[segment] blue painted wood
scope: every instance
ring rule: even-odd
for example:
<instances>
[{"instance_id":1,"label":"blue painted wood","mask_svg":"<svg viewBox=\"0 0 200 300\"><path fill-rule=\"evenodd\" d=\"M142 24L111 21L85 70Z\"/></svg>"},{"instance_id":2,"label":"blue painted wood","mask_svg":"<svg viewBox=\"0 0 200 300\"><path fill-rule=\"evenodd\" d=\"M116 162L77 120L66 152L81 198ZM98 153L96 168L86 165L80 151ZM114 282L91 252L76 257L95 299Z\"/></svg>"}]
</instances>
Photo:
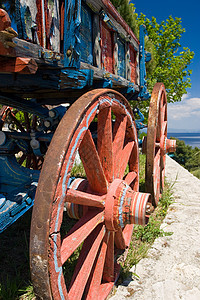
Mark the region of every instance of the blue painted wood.
<instances>
[{"instance_id":1,"label":"blue painted wood","mask_svg":"<svg viewBox=\"0 0 200 300\"><path fill-rule=\"evenodd\" d=\"M63 76L67 78L68 79L67 81L64 77L62 81L62 75L61 77L60 84L60 88L64 89L68 88L73 89L81 89L87 86L92 86L93 84L93 70L89 69L83 70L79 70L64 69L62 72Z\"/></svg>"},{"instance_id":2,"label":"blue painted wood","mask_svg":"<svg viewBox=\"0 0 200 300\"><path fill-rule=\"evenodd\" d=\"M6 228L12 224L19 218L28 210L32 207L34 203L35 193L37 185L37 182L33 182L28 186L30 187L21 186L20 189L13 190L12 193L10 193L5 196L2 194L0 194L0 233L4 231Z\"/></svg>"},{"instance_id":3,"label":"blue painted wood","mask_svg":"<svg viewBox=\"0 0 200 300\"><path fill-rule=\"evenodd\" d=\"M37 24L36 20L37 10L36 1L26 0L17 0L15 1L16 13L16 20L19 37L20 38L33 41L36 42L36 36L34 36L34 30L36 33Z\"/></svg>"},{"instance_id":4,"label":"blue painted wood","mask_svg":"<svg viewBox=\"0 0 200 300\"><path fill-rule=\"evenodd\" d=\"M139 97L141 97L143 99L149 99L150 95L148 91L147 90L146 72L145 61L146 52L145 49L145 39L146 29L144 25L140 25L140 49L139 47L140 59L139 63L140 69L140 90Z\"/></svg>"},{"instance_id":5,"label":"blue painted wood","mask_svg":"<svg viewBox=\"0 0 200 300\"><path fill-rule=\"evenodd\" d=\"M65 10L64 31L64 65L65 67L69 67L80 68L80 35L81 13L81 0L65 0Z\"/></svg>"},{"instance_id":6,"label":"blue painted wood","mask_svg":"<svg viewBox=\"0 0 200 300\"><path fill-rule=\"evenodd\" d=\"M125 78L126 76L126 72L125 55L125 45L123 41L119 38L117 39L118 49L118 75L119 75Z\"/></svg>"},{"instance_id":7,"label":"blue painted wood","mask_svg":"<svg viewBox=\"0 0 200 300\"><path fill-rule=\"evenodd\" d=\"M99 80L94 83L94 88L111 88L113 87L113 83L112 80L104 79L100 80Z\"/></svg>"},{"instance_id":8,"label":"blue painted wood","mask_svg":"<svg viewBox=\"0 0 200 300\"><path fill-rule=\"evenodd\" d=\"M81 56L81 61L93 65L93 58L92 31L92 14L91 10L87 6L82 3L81 8L81 16L80 35L81 46L80 50Z\"/></svg>"},{"instance_id":9,"label":"blue painted wood","mask_svg":"<svg viewBox=\"0 0 200 300\"><path fill-rule=\"evenodd\" d=\"M39 171L34 170L23 167L18 164L16 159L14 155L13 156L9 155L8 156L2 155L0 155L0 184L1 182L0 189L0 193L7 195L13 191L18 189L18 193L19 192L22 186L29 185L34 181L38 181L39 177Z\"/></svg>"}]
</instances>

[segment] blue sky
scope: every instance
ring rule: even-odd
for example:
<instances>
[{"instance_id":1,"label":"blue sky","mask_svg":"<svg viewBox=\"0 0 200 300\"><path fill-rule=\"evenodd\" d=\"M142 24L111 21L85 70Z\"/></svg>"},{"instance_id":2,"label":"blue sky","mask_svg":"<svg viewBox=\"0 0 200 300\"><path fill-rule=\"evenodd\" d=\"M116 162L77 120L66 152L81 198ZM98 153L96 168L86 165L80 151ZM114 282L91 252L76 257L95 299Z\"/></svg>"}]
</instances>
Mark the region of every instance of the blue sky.
<instances>
[{"instance_id":1,"label":"blue sky","mask_svg":"<svg viewBox=\"0 0 200 300\"><path fill-rule=\"evenodd\" d=\"M171 129L194 131L200 132L200 16L199 18L200 10L200 1L194 0L187 1L183 0L173 0L164 1L156 0L152 1L142 0L134 0L130 2L135 3L136 13L140 14L141 12L146 15L150 20L153 15L159 23L163 20L165 20L171 15L174 17L178 17L182 19L182 27L186 29L186 32L182 35L181 44L183 47L187 47L195 53L195 56L192 63L189 67L193 71L191 78L192 87L188 90L188 94L184 95L181 102L168 105L168 132Z\"/></svg>"}]
</instances>

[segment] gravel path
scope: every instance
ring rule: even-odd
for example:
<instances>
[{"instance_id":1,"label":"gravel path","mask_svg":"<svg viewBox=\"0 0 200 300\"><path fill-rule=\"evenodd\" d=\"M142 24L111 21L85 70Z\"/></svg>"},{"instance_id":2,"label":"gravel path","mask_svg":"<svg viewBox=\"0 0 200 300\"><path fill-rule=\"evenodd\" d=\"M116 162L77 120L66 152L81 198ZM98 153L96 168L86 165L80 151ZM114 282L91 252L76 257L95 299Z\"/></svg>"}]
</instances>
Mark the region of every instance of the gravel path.
<instances>
[{"instance_id":1,"label":"gravel path","mask_svg":"<svg viewBox=\"0 0 200 300\"><path fill-rule=\"evenodd\" d=\"M134 277L134 275L117 288L117 292L108 300L121 300L125 299L144 300L175 300L179 299L186 300L200 300L200 180L195 177L171 158L167 157L166 170L166 176L169 182L175 185L173 187L175 202L170 207L168 213L161 226L165 231L174 232L172 236L157 238L148 253L148 257L140 261L137 266L132 268L131 271L137 274L139 278Z\"/></svg>"}]
</instances>

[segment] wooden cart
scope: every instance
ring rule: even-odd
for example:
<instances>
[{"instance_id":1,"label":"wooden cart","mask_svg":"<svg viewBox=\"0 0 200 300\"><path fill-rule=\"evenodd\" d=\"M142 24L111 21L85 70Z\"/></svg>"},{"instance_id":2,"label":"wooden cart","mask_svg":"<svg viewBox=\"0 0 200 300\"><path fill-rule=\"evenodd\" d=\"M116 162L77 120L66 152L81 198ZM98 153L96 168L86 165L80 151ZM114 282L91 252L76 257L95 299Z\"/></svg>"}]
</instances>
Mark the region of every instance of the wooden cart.
<instances>
[{"instance_id":1,"label":"wooden cart","mask_svg":"<svg viewBox=\"0 0 200 300\"><path fill-rule=\"evenodd\" d=\"M4 230L33 206L30 245L30 266L35 293L41 299L106 299L119 275L120 267L118 258L125 260L131 237L134 224L147 224L152 205L157 205L164 183L165 157L166 153L175 149L174 141L167 140L167 103L166 92L163 84L157 83L153 90L150 106L147 138L143 143L143 150L147 153L146 172L146 193L139 192L139 151L137 129L142 127L140 122L135 119L129 101L149 99L145 78L145 62L150 59L144 48L144 39L145 27L140 28L140 42L113 6L108 0L86 1L70 0L15 0L13 4L16 12L12 25L9 16L4 10L0 9L0 102L3 106L0 113L1 119L0 144L0 231ZM74 169L77 165L83 170L80 176L74 176ZM73 269L73 260L78 260ZM72 275L67 277L69 268Z\"/></svg>"}]
</instances>

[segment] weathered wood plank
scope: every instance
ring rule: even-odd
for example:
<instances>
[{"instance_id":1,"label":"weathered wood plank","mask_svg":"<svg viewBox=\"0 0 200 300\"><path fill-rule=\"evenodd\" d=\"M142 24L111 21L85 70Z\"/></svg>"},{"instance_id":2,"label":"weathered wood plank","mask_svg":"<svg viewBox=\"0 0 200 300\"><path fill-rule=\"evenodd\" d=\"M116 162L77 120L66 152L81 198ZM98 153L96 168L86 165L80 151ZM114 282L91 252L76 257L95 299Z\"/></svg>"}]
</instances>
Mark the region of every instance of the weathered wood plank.
<instances>
[{"instance_id":1,"label":"weathered wood plank","mask_svg":"<svg viewBox=\"0 0 200 300\"><path fill-rule=\"evenodd\" d=\"M126 80L126 79L119 76L106 71L95 67L85 63L81 63L81 69L89 69L93 70L93 79L94 81L97 80L107 79L112 81L113 83L113 87L129 87L130 85L130 81ZM138 85L137 85L133 83L133 84L135 91L139 91L139 89Z\"/></svg>"},{"instance_id":2,"label":"weathered wood plank","mask_svg":"<svg viewBox=\"0 0 200 300\"><path fill-rule=\"evenodd\" d=\"M102 69L103 69L108 72L113 73L113 42L112 33L107 26L105 22L101 21L101 41L102 59Z\"/></svg>"},{"instance_id":3,"label":"weathered wood plank","mask_svg":"<svg viewBox=\"0 0 200 300\"><path fill-rule=\"evenodd\" d=\"M93 47L92 24L92 16L91 11L87 6L82 3L81 8L81 15L80 34L81 47L80 49L81 57L81 61L88 63L92 65L93 63Z\"/></svg>"},{"instance_id":4,"label":"weathered wood plank","mask_svg":"<svg viewBox=\"0 0 200 300\"><path fill-rule=\"evenodd\" d=\"M38 68L37 63L31 58L23 58L19 57L15 58L4 58L0 57L0 72L3 73L10 73L29 74L35 74Z\"/></svg>"},{"instance_id":5,"label":"weathered wood plank","mask_svg":"<svg viewBox=\"0 0 200 300\"><path fill-rule=\"evenodd\" d=\"M127 38L134 47L139 50L139 42L138 40L130 28L123 19L112 4L111 3L110 1L106 0L86 0L87 5L96 13L100 13L100 12L102 9L108 14L110 19L117 31L123 38Z\"/></svg>"},{"instance_id":6,"label":"weathered wood plank","mask_svg":"<svg viewBox=\"0 0 200 300\"><path fill-rule=\"evenodd\" d=\"M81 22L81 1L79 0L72 0L70 1L66 1L65 10L64 34L64 66L66 67L70 67L79 68L80 66L80 32L79 30Z\"/></svg>"},{"instance_id":7,"label":"weathered wood plank","mask_svg":"<svg viewBox=\"0 0 200 300\"><path fill-rule=\"evenodd\" d=\"M95 67L101 68L101 55L100 38L100 22L99 15L95 14L93 18L93 49L93 62Z\"/></svg>"}]
</instances>

